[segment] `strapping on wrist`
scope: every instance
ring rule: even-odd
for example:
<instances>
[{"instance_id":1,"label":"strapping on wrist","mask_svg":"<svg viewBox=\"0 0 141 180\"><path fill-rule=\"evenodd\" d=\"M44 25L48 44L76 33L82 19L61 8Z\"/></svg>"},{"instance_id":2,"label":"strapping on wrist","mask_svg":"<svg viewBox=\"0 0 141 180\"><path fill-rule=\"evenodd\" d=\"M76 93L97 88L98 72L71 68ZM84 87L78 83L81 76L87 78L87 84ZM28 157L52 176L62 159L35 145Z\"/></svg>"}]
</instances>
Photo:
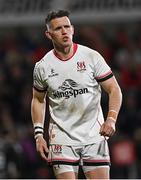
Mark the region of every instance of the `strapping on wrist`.
<instances>
[{"instance_id":1,"label":"strapping on wrist","mask_svg":"<svg viewBox=\"0 0 141 180\"><path fill-rule=\"evenodd\" d=\"M115 124L116 123L116 119L115 119L112 117L107 117L108 120L112 120Z\"/></svg>"},{"instance_id":2,"label":"strapping on wrist","mask_svg":"<svg viewBox=\"0 0 141 180\"><path fill-rule=\"evenodd\" d=\"M107 117L107 118L111 118L112 120L116 121L118 113L114 110L109 110Z\"/></svg>"},{"instance_id":3,"label":"strapping on wrist","mask_svg":"<svg viewBox=\"0 0 141 180\"><path fill-rule=\"evenodd\" d=\"M34 128L34 137L36 140L39 136L43 136L44 132L44 125L41 123L35 123L33 124Z\"/></svg>"}]
</instances>

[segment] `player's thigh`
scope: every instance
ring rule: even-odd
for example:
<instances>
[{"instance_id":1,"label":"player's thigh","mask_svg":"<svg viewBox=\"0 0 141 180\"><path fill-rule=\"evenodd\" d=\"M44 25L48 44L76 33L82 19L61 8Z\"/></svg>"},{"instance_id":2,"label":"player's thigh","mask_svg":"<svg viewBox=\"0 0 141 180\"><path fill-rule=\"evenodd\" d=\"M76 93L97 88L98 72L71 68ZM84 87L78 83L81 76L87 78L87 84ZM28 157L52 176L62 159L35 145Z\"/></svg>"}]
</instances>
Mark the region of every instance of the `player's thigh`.
<instances>
[{"instance_id":1,"label":"player's thigh","mask_svg":"<svg viewBox=\"0 0 141 180\"><path fill-rule=\"evenodd\" d=\"M72 172L64 172L66 173L58 174L56 177L56 179L78 179L78 174L76 174Z\"/></svg>"},{"instance_id":2,"label":"player's thigh","mask_svg":"<svg viewBox=\"0 0 141 180\"><path fill-rule=\"evenodd\" d=\"M77 179L78 178L78 174L77 174L73 172L67 172L63 173L56 175L56 178L59 179Z\"/></svg>"},{"instance_id":3,"label":"player's thigh","mask_svg":"<svg viewBox=\"0 0 141 180\"><path fill-rule=\"evenodd\" d=\"M110 160L109 151L108 145L106 140L102 140L102 141L86 146L83 152L83 167L82 167L84 172L86 176L87 177L91 179L98 178L105 179L109 179Z\"/></svg>"},{"instance_id":4,"label":"player's thigh","mask_svg":"<svg viewBox=\"0 0 141 180\"><path fill-rule=\"evenodd\" d=\"M104 180L109 179L109 166L100 166L92 170L85 172L85 175L87 179L106 179Z\"/></svg>"},{"instance_id":5,"label":"player's thigh","mask_svg":"<svg viewBox=\"0 0 141 180\"><path fill-rule=\"evenodd\" d=\"M58 145L50 145L50 150L48 156L48 163L53 166L53 170L56 177L59 178L63 178L65 176L64 180L66 177L67 179L72 177L74 178L78 173L79 159L80 159L79 155L72 146Z\"/></svg>"},{"instance_id":6,"label":"player's thigh","mask_svg":"<svg viewBox=\"0 0 141 180\"><path fill-rule=\"evenodd\" d=\"M78 166L68 165L53 165L53 170L55 175L57 179L77 179L78 175Z\"/></svg>"}]
</instances>

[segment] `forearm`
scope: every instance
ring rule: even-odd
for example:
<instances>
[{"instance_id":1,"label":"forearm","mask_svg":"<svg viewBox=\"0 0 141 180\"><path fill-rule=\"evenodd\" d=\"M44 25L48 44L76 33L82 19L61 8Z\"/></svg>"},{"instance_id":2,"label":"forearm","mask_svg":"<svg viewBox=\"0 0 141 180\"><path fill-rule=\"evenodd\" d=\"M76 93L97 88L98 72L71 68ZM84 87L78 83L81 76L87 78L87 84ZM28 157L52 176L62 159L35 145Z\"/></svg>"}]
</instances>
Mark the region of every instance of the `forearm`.
<instances>
[{"instance_id":1,"label":"forearm","mask_svg":"<svg viewBox=\"0 0 141 180\"><path fill-rule=\"evenodd\" d=\"M39 136L43 136L44 130L44 125L45 113L46 105L46 101L44 100L40 102L37 98L33 98L31 104L31 113L32 119L34 130L34 135L35 139Z\"/></svg>"},{"instance_id":2,"label":"forearm","mask_svg":"<svg viewBox=\"0 0 141 180\"><path fill-rule=\"evenodd\" d=\"M46 102L45 98L40 98L42 99L33 96L33 98L31 104L31 113L32 119L34 130L34 137L36 140L36 146L37 152L39 152L42 158L46 160L47 160L46 152L47 154L48 152L48 150L46 141L43 136L44 130L44 122L45 116Z\"/></svg>"},{"instance_id":3,"label":"forearm","mask_svg":"<svg viewBox=\"0 0 141 180\"><path fill-rule=\"evenodd\" d=\"M113 87L112 91L109 93L109 109L107 117L113 117L114 120L115 118L115 122L119 113L120 108L122 103L122 94L120 89L118 85L117 87Z\"/></svg>"},{"instance_id":4,"label":"forearm","mask_svg":"<svg viewBox=\"0 0 141 180\"><path fill-rule=\"evenodd\" d=\"M40 123L44 124L45 114L46 106L46 102L44 98L44 101L40 102L37 98L33 98L32 100L31 107L31 113L33 125L35 123Z\"/></svg>"}]
</instances>

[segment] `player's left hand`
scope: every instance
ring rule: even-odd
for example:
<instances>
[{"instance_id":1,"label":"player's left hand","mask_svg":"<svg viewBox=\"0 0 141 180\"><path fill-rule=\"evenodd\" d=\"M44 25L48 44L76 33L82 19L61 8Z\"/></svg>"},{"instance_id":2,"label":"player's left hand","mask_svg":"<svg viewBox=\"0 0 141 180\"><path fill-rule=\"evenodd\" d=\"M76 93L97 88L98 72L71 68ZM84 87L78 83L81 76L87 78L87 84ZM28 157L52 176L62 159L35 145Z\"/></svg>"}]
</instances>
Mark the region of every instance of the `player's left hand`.
<instances>
[{"instance_id":1,"label":"player's left hand","mask_svg":"<svg viewBox=\"0 0 141 180\"><path fill-rule=\"evenodd\" d=\"M106 118L108 119L101 125L100 132L100 134L103 136L111 137L115 132L116 130L115 125L116 121L110 118Z\"/></svg>"}]
</instances>

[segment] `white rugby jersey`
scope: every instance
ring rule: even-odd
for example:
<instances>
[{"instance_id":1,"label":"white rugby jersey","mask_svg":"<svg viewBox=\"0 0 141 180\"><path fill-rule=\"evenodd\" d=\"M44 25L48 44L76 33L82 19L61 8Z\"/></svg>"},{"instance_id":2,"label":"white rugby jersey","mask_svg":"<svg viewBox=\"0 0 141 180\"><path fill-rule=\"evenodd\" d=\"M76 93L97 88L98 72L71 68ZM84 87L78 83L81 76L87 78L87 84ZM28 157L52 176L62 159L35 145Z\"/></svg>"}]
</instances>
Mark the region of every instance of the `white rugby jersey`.
<instances>
[{"instance_id":1,"label":"white rugby jersey","mask_svg":"<svg viewBox=\"0 0 141 180\"><path fill-rule=\"evenodd\" d=\"M51 116L49 129L50 139L50 144L76 145L85 145L96 142L103 138L99 133L100 128L100 124L104 123L104 119L100 103L101 99L101 89L99 83L113 76L112 72L110 68L106 63L102 56L98 52L91 49L87 47L77 44L73 44L74 48L73 56L66 60L65 61L60 59L54 50L52 50L45 55L42 60L36 63L33 74L34 80L34 88L38 91L47 91L49 98L49 104L50 116Z\"/></svg>"}]
</instances>

